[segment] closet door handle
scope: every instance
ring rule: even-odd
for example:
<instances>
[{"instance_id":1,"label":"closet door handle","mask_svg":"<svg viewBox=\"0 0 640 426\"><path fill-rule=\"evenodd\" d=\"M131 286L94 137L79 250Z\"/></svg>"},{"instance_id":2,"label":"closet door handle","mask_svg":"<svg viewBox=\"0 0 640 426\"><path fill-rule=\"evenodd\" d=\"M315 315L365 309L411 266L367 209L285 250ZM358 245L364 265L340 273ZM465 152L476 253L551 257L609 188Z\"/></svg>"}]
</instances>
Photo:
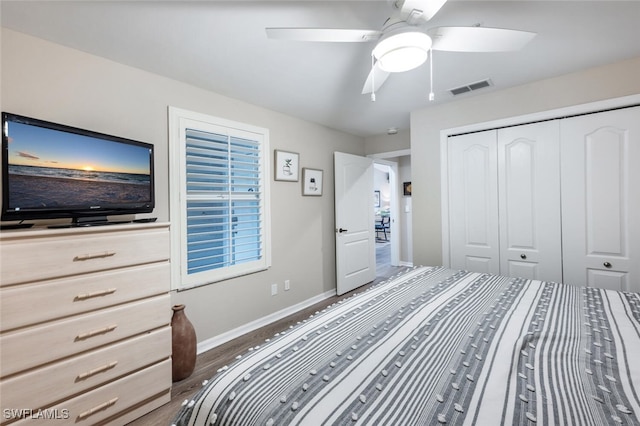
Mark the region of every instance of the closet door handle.
<instances>
[{"instance_id":1,"label":"closet door handle","mask_svg":"<svg viewBox=\"0 0 640 426\"><path fill-rule=\"evenodd\" d=\"M609 268L613 267L611 266L613 265L609 262L605 262L603 263L604 267Z\"/></svg>"},{"instance_id":2,"label":"closet door handle","mask_svg":"<svg viewBox=\"0 0 640 426\"><path fill-rule=\"evenodd\" d=\"M524 260L525 259L527 258L526 254L522 254L521 253L520 258Z\"/></svg>"}]
</instances>

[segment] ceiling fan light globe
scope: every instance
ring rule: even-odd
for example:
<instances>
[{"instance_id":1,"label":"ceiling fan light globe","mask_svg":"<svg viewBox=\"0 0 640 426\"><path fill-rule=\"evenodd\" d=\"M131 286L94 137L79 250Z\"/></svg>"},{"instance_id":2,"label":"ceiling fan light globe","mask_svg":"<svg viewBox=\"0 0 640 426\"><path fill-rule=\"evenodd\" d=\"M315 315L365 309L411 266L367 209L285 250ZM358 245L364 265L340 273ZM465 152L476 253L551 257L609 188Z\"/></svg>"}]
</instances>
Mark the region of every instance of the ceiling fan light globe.
<instances>
[{"instance_id":1,"label":"ceiling fan light globe","mask_svg":"<svg viewBox=\"0 0 640 426\"><path fill-rule=\"evenodd\" d=\"M384 56L380 58L380 66L382 70L389 72L402 72L411 70L423 64L428 59L428 52L416 47L404 47L395 49L384 54Z\"/></svg>"},{"instance_id":2,"label":"ceiling fan light globe","mask_svg":"<svg viewBox=\"0 0 640 426\"><path fill-rule=\"evenodd\" d=\"M384 38L377 44L373 51L374 57L379 61L379 65L382 70L389 72L404 72L415 68L427 61L429 49L431 48L432 40L427 34L416 31L408 31L394 34Z\"/></svg>"}]
</instances>

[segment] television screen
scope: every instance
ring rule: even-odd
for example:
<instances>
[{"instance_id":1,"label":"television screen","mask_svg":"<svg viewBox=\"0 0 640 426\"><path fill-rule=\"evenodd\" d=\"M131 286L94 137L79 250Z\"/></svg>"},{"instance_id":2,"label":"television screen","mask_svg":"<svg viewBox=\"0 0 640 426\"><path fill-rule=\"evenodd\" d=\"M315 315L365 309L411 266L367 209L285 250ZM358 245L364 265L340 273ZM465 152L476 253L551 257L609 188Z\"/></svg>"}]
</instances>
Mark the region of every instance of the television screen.
<instances>
[{"instance_id":1,"label":"television screen","mask_svg":"<svg viewBox=\"0 0 640 426\"><path fill-rule=\"evenodd\" d=\"M154 206L153 160L153 145L145 143L7 113L3 113L3 195L2 220L16 220L67 217L77 218L151 212Z\"/></svg>"}]
</instances>

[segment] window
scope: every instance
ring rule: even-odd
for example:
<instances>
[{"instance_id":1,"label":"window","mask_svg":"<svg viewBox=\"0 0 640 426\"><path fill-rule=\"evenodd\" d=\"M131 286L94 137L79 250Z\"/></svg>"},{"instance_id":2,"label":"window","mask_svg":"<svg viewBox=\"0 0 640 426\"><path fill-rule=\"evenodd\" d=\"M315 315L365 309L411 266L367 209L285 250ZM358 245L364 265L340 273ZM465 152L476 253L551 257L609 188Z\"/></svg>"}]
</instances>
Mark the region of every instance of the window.
<instances>
[{"instance_id":1,"label":"window","mask_svg":"<svg viewBox=\"0 0 640 426\"><path fill-rule=\"evenodd\" d=\"M270 266L269 211L268 130L253 126L170 107L169 112L171 156L170 179L170 201L172 232L172 268L173 288L187 288L210 283L266 269Z\"/></svg>"}]
</instances>

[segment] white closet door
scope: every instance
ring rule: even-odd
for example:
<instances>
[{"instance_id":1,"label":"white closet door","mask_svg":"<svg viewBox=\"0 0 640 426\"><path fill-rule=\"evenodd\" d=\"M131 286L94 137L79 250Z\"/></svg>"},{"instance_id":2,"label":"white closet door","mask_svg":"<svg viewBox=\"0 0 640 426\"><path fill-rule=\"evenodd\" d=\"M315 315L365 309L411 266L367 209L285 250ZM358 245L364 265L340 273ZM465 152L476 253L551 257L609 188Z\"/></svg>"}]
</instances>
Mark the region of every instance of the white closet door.
<instances>
[{"instance_id":1,"label":"white closet door","mask_svg":"<svg viewBox=\"0 0 640 426\"><path fill-rule=\"evenodd\" d=\"M496 138L497 132L493 130L448 138L448 149L450 233L450 263L452 268L499 274L498 206Z\"/></svg>"},{"instance_id":2,"label":"white closet door","mask_svg":"<svg viewBox=\"0 0 640 426\"><path fill-rule=\"evenodd\" d=\"M498 169L500 236L500 256L501 274L511 276L562 282L560 187L559 124L557 120L545 122L511 127L498 130Z\"/></svg>"},{"instance_id":3,"label":"white closet door","mask_svg":"<svg viewBox=\"0 0 640 426\"><path fill-rule=\"evenodd\" d=\"M640 291L640 106L567 119L561 123L561 137L563 257L565 283L618 290Z\"/></svg>"}]
</instances>

